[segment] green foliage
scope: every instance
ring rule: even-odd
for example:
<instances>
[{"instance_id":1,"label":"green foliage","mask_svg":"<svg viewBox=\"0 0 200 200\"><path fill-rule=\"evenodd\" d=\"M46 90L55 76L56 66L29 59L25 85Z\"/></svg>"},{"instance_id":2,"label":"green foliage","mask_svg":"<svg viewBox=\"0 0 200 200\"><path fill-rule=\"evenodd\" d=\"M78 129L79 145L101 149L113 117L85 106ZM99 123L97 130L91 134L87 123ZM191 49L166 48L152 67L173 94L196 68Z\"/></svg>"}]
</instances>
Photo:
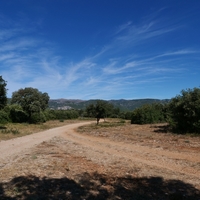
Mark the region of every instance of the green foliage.
<instances>
[{"instance_id":1,"label":"green foliage","mask_svg":"<svg viewBox=\"0 0 200 200\"><path fill-rule=\"evenodd\" d=\"M117 118L118 117L120 113L120 109L118 108L116 108L111 104L106 101L101 100L97 100L95 104L89 104L86 108L86 112L88 117L93 117L97 118L97 125L99 122L100 118L110 117L115 118Z\"/></svg>"},{"instance_id":2,"label":"green foliage","mask_svg":"<svg viewBox=\"0 0 200 200\"><path fill-rule=\"evenodd\" d=\"M2 77L1 75L0 78L0 109L4 108L6 106L7 102L7 95L6 97L7 91L6 86L7 86L6 82Z\"/></svg>"},{"instance_id":3,"label":"green foliage","mask_svg":"<svg viewBox=\"0 0 200 200\"><path fill-rule=\"evenodd\" d=\"M94 104L91 104L87 106L86 109L87 117L96 117L96 108Z\"/></svg>"},{"instance_id":4,"label":"green foliage","mask_svg":"<svg viewBox=\"0 0 200 200\"><path fill-rule=\"evenodd\" d=\"M114 107L114 105L106 101L101 100L97 100L95 103L89 104L86 108L87 117L106 118L104 117L108 117L115 118L119 117L120 113L120 109L116 107Z\"/></svg>"},{"instance_id":5,"label":"green foliage","mask_svg":"<svg viewBox=\"0 0 200 200\"><path fill-rule=\"evenodd\" d=\"M107 103L107 102L100 100L98 100L95 106L96 119L97 118L105 118L107 113L109 112L109 107Z\"/></svg>"},{"instance_id":6,"label":"green foliage","mask_svg":"<svg viewBox=\"0 0 200 200\"><path fill-rule=\"evenodd\" d=\"M3 110L0 110L0 124L5 124L9 122L10 120L8 114L8 113Z\"/></svg>"},{"instance_id":7,"label":"green foliage","mask_svg":"<svg viewBox=\"0 0 200 200\"><path fill-rule=\"evenodd\" d=\"M112 104L115 108L119 108L122 111L131 111L142 106L142 105L156 103L160 103L165 104L169 102L169 99L162 100L156 99L138 99L130 100L121 99L117 100L112 100L106 101L107 103ZM56 110L59 107L64 107L68 106L76 110L84 109L85 110L87 106L88 106L91 104L95 105L98 100L77 100L59 99L53 99L55 100L50 99L49 102L49 107Z\"/></svg>"},{"instance_id":8,"label":"green foliage","mask_svg":"<svg viewBox=\"0 0 200 200\"><path fill-rule=\"evenodd\" d=\"M9 116L12 122L15 123L20 123L27 122L28 120L28 116L26 112L24 112L22 108L20 107L22 106L16 105L8 105L10 106L6 106L7 113L9 110Z\"/></svg>"},{"instance_id":9,"label":"green foliage","mask_svg":"<svg viewBox=\"0 0 200 200\"><path fill-rule=\"evenodd\" d=\"M44 114L42 113L44 112L34 112L33 114L32 112L31 119L30 117L29 122L33 124L42 123L46 122L46 118Z\"/></svg>"},{"instance_id":10,"label":"green foliage","mask_svg":"<svg viewBox=\"0 0 200 200\"><path fill-rule=\"evenodd\" d=\"M134 111L126 111L128 112L124 112L120 113L120 118L128 120L131 120L133 112Z\"/></svg>"},{"instance_id":11,"label":"green foliage","mask_svg":"<svg viewBox=\"0 0 200 200\"><path fill-rule=\"evenodd\" d=\"M169 110L168 119L170 126L174 131L181 133L200 133L200 90L199 88L196 88L192 89L182 90L180 95L179 95L174 98L172 98L169 104L168 109Z\"/></svg>"},{"instance_id":12,"label":"green foliage","mask_svg":"<svg viewBox=\"0 0 200 200\"><path fill-rule=\"evenodd\" d=\"M49 97L47 93L43 93L34 88L27 88L23 89L20 89L12 94L11 104L16 104L21 106L23 110L23 111L27 113L29 122L34 123L34 122L38 123L38 119L39 121L41 118L41 122L45 121L45 120L42 113L48 106Z\"/></svg>"},{"instance_id":13,"label":"green foliage","mask_svg":"<svg viewBox=\"0 0 200 200\"><path fill-rule=\"evenodd\" d=\"M164 122L165 120L165 114L164 110L165 106L161 104L155 103L154 104L144 105L141 107L134 110L132 114L131 121L132 124L144 124L157 123Z\"/></svg>"},{"instance_id":14,"label":"green foliage","mask_svg":"<svg viewBox=\"0 0 200 200\"><path fill-rule=\"evenodd\" d=\"M55 119L62 121L66 120L67 119L75 119L79 117L79 115L78 111L72 110L52 110L48 109L50 110L46 110L44 113L47 120L57 120Z\"/></svg>"},{"instance_id":15,"label":"green foliage","mask_svg":"<svg viewBox=\"0 0 200 200\"><path fill-rule=\"evenodd\" d=\"M56 117L55 110L46 109L44 112L45 118L46 116L47 121L50 120L56 120Z\"/></svg>"}]
</instances>

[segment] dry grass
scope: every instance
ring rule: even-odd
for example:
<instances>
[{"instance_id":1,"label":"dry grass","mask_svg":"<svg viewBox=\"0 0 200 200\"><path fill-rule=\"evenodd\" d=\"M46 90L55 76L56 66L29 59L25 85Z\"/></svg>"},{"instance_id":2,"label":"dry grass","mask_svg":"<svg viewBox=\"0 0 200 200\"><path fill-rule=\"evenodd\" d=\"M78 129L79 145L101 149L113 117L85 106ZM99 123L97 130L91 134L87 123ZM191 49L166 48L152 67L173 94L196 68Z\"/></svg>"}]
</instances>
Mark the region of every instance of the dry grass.
<instances>
[{"instance_id":1,"label":"dry grass","mask_svg":"<svg viewBox=\"0 0 200 200\"><path fill-rule=\"evenodd\" d=\"M104 128L110 128L115 127L122 126L126 125L127 121L120 119L114 119L110 118L112 119L106 119L105 122L102 118L99 124L98 125L95 123L91 123L93 124L78 127L77 131L80 132L87 132L87 133L94 130L99 130L100 128L100 130Z\"/></svg>"},{"instance_id":2,"label":"dry grass","mask_svg":"<svg viewBox=\"0 0 200 200\"><path fill-rule=\"evenodd\" d=\"M157 148L161 148L171 150L188 150L196 152L196 151L200 151L200 137L192 135L180 135L171 133L166 131L167 123L159 124L153 124L155 125L150 124L140 125L134 124L130 124L130 121L122 122L118 119L113 120L109 119L104 122L103 121L99 125L93 124L80 127L76 130L81 134L90 135L98 137L106 137L111 140L120 142L121 141L125 141L128 143L138 144L142 146L148 146Z\"/></svg>"},{"instance_id":3,"label":"dry grass","mask_svg":"<svg viewBox=\"0 0 200 200\"><path fill-rule=\"evenodd\" d=\"M78 122L83 120L66 120L62 122L58 120L51 120L53 121L48 121L44 123L40 124L36 124L20 123L10 123L2 126L1 124L0 127L0 140L6 140L10 139L27 135L38 132L56 127L63 126L69 124Z\"/></svg>"},{"instance_id":4,"label":"dry grass","mask_svg":"<svg viewBox=\"0 0 200 200\"><path fill-rule=\"evenodd\" d=\"M154 164L159 161L151 158L160 158L155 154L155 149L159 148L164 153L159 160L160 164L167 162L172 166L179 167L186 170L186 168L196 170L198 173L199 166L198 162L189 161L183 157L175 157L177 152L181 155L188 154L188 159L192 156L197 155L200 151L200 137L193 137L186 135L176 135L165 131L166 124L144 125L137 125L126 122L120 120L106 119L106 123L102 118L98 127L95 122L90 125L80 127L78 130L82 135L91 136L91 141L86 139L85 145L82 137L73 137L72 141L68 136L66 140L62 137L55 137L48 141L45 141L23 154L14 161L4 161L0 170L0 199L70 199L108 199L106 200L121 199L131 200L134 199L142 199L146 200L153 199L173 200L183 199L200 200L199 180L197 176L190 176L181 170L179 174L175 171L168 170L164 168L155 167L154 165L145 165L133 159L128 159L122 156L118 158L116 155L132 152L133 156L140 154L143 159L148 160L152 159ZM37 132L46 129L79 121L76 120L63 122L54 121L39 125L21 125L27 126L26 135L32 126L32 131ZM145 152L128 149L127 144L130 148L130 143L136 148L146 149L144 146L149 150L153 149L154 151ZM105 139L106 143L100 142L93 142L94 136L100 139ZM165 154L169 154L175 156L174 158ZM191 171L185 171L188 172L194 175Z\"/></svg>"}]
</instances>

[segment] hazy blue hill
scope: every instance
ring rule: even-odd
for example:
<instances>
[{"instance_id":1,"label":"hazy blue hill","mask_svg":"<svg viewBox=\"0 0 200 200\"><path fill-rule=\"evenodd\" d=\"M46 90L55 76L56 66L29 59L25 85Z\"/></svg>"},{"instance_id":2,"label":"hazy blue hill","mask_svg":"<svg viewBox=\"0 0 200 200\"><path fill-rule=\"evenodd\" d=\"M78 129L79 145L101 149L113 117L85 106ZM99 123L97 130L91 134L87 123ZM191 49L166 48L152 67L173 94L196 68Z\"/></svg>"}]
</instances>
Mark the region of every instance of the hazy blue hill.
<instances>
[{"instance_id":1,"label":"hazy blue hill","mask_svg":"<svg viewBox=\"0 0 200 200\"><path fill-rule=\"evenodd\" d=\"M159 100L161 99L141 99L129 100L121 99L119 100L108 100L108 102L112 104L116 107L118 107L123 111L133 110L145 104L158 103L165 103L169 102L169 99ZM86 106L92 103L94 103L98 100L79 100L61 99L51 99L49 102L49 107L53 109L82 109L86 108Z\"/></svg>"}]
</instances>

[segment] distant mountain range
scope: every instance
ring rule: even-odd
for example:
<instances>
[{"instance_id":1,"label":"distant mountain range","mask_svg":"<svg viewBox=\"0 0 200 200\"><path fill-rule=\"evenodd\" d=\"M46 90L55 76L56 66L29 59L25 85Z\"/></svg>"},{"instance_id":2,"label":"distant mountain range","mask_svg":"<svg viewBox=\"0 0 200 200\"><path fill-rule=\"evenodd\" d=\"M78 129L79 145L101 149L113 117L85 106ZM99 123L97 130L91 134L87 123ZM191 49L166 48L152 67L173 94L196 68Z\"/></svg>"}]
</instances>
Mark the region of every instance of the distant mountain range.
<instances>
[{"instance_id":1,"label":"distant mountain range","mask_svg":"<svg viewBox=\"0 0 200 200\"><path fill-rule=\"evenodd\" d=\"M72 109L84 109L90 104L95 104L97 100L82 100L64 99L52 99L50 100L49 101L49 107L53 109L61 109L65 110ZM161 99L141 99L129 100L121 99L119 100L108 100L107 102L111 103L112 104L116 107L120 108L121 111L130 111L141 106L145 104L157 103L161 103L165 104L165 103L169 102L169 99L159 100Z\"/></svg>"}]
</instances>

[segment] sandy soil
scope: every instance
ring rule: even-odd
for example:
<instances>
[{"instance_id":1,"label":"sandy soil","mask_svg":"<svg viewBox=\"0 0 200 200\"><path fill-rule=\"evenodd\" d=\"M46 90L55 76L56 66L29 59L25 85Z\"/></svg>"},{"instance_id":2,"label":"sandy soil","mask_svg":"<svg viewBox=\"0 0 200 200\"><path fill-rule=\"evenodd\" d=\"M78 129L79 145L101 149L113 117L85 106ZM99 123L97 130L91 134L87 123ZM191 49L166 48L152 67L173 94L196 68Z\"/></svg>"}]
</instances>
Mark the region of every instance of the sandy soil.
<instances>
[{"instance_id":1,"label":"sandy soil","mask_svg":"<svg viewBox=\"0 0 200 200\"><path fill-rule=\"evenodd\" d=\"M77 133L76 128L92 122L82 122L61 127L6 141L0 141L0 199L200 199L200 139L197 137L190 137L180 136L164 133L162 126L157 125L153 126L147 125L142 126L129 124L124 126L98 129L81 129Z\"/></svg>"}]
</instances>

